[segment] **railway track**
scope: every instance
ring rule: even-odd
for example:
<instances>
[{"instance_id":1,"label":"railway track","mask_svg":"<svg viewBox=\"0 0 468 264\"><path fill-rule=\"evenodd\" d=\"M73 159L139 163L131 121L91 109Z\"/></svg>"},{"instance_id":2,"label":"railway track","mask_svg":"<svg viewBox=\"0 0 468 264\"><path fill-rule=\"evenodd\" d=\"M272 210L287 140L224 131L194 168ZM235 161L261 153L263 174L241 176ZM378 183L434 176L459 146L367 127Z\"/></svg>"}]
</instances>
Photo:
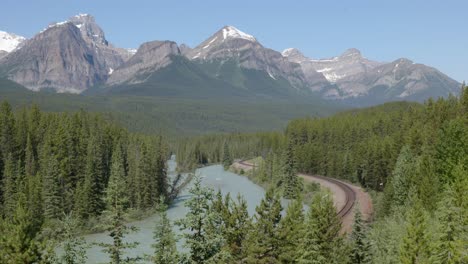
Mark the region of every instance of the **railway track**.
<instances>
[{"instance_id":1,"label":"railway track","mask_svg":"<svg viewBox=\"0 0 468 264\"><path fill-rule=\"evenodd\" d=\"M301 173L302 176L313 178L317 178L322 180L327 181L338 186L341 190L342 189L345 194L345 203L343 207L338 211L337 215L342 219L352 212L352 207L353 209L356 199L356 194L354 190L345 183L339 180L327 177L315 175L303 174ZM255 166L254 164L248 163L244 161L239 161L238 163L246 167L254 168Z\"/></svg>"}]
</instances>

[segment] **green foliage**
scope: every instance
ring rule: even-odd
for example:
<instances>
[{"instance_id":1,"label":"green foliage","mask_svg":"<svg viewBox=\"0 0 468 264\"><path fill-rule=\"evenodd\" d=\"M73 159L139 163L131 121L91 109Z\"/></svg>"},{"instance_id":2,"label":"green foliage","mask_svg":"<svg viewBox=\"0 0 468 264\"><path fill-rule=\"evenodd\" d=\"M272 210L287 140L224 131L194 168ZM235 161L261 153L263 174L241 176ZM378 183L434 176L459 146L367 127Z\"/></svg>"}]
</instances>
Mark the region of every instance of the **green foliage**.
<instances>
[{"instance_id":1,"label":"green foliage","mask_svg":"<svg viewBox=\"0 0 468 264\"><path fill-rule=\"evenodd\" d=\"M223 148L223 155L222 162L224 166L225 169L228 169L231 165L233 162L227 142L225 142Z\"/></svg>"},{"instance_id":2,"label":"green foliage","mask_svg":"<svg viewBox=\"0 0 468 264\"><path fill-rule=\"evenodd\" d=\"M402 206L406 204L409 197L411 187L413 186L413 182L414 174L416 173L415 162L413 155L409 147L403 147L397 160L394 171L392 173L392 177L391 181L393 193L388 195L392 197L386 199L392 199L393 205L395 207Z\"/></svg>"},{"instance_id":3,"label":"green foliage","mask_svg":"<svg viewBox=\"0 0 468 264\"><path fill-rule=\"evenodd\" d=\"M298 178L296 166L294 158L294 151L292 142L289 142L284 156L284 168L283 166L284 174L283 184L284 192L284 197L289 199L296 198L301 194L302 188L301 183Z\"/></svg>"},{"instance_id":4,"label":"green foliage","mask_svg":"<svg viewBox=\"0 0 468 264\"><path fill-rule=\"evenodd\" d=\"M125 235L137 229L133 227L125 225L124 214L129 204L128 194L126 186L126 174L124 166L124 159L121 145L117 144L113 152L112 157L111 170L109 182L106 192L106 203L109 220L108 228L109 236L113 239L113 244L100 243L99 246L103 247L105 252L109 254L111 262L116 264L129 262L140 259L138 258L124 258L123 255L125 249L130 248L134 248L139 244L136 242L125 242L124 239Z\"/></svg>"},{"instance_id":5,"label":"green foliage","mask_svg":"<svg viewBox=\"0 0 468 264\"><path fill-rule=\"evenodd\" d=\"M355 209L353 229L350 238L351 246L351 250L350 261L354 264L358 264L371 263L372 257L371 258L370 246L371 248L370 242L367 236L367 227L363 222L362 215L359 209ZM359 208L359 206L356 207Z\"/></svg>"},{"instance_id":6,"label":"green foliage","mask_svg":"<svg viewBox=\"0 0 468 264\"><path fill-rule=\"evenodd\" d=\"M190 87L189 92L191 96L174 96L174 94L161 94L157 96L116 94L112 95L87 95L59 94L44 92L33 92L13 82L0 78L0 86L1 100L8 100L15 110L35 104L39 105L43 110L51 112L78 112L82 109L91 112L101 112L106 119L121 124L131 131L152 134L163 134L169 137L180 136L188 136L213 133L223 133L235 131L244 132L252 132L276 130L284 128L290 119L306 116L324 116L335 112L346 107L328 103L321 100L307 99L277 99L272 102L271 98L263 98L251 97L239 99L227 95L222 98L200 97L201 93L194 87L194 83L189 82ZM204 93L213 95L218 94L219 89L213 89ZM149 86L150 90L157 90L155 86ZM206 87L198 87L204 91ZM179 75L174 80L180 80ZM247 93L241 91L245 97Z\"/></svg>"},{"instance_id":7,"label":"green foliage","mask_svg":"<svg viewBox=\"0 0 468 264\"><path fill-rule=\"evenodd\" d=\"M465 118L458 118L447 122L441 129L440 141L437 147L436 161L437 163L437 171L440 176L441 183L445 183L453 181L453 171L456 166L461 163L468 170L468 121L465 115Z\"/></svg>"},{"instance_id":8,"label":"green foliage","mask_svg":"<svg viewBox=\"0 0 468 264\"><path fill-rule=\"evenodd\" d=\"M188 210L186 216L175 223L181 228L179 229L187 231L182 235L185 241L184 244L190 253L188 259L193 263L205 263L210 260L218 258L225 241L220 231L221 225L221 215L213 207L213 190L201 186L201 179L197 176L194 180L193 186L189 191L192 197L184 203Z\"/></svg>"},{"instance_id":9,"label":"green foliage","mask_svg":"<svg viewBox=\"0 0 468 264\"><path fill-rule=\"evenodd\" d=\"M61 220L59 224L62 229L61 236L63 253L60 257L60 263L69 264L83 264L87 262L86 250L88 246L83 238L79 237L78 228L79 224L76 218L74 218L70 213Z\"/></svg>"},{"instance_id":10,"label":"green foliage","mask_svg":"<svg viewBox=\"0 0 468 264\"><path fill-rule=\"evenodd\" d=\"M457 195L454 192L453 188L449 186L446 191L443 198L439 204L439 209L437 217L439 221L437 236L438 236L434 247L437 254L433 254L432 259L435 263L445 263L450 264L463 263L468 261L468 257L466 253L466 246L468 242L468 238L466 236L466 231L462 228L466 225L467 213L466 208L462 208L458 206L455 199ZM464 200L467 200L466 194Z\"/></svg>"},{"instance_id":11,"label":"green foliage","mask_svg":"<svg viewBox=\"0 0 468 264\"><path fill-rule=\"evenodd\" d=\"M281 219L279 232L284 244L280 250L279 259L281 263L297 263L297 259L299 258L298 250L301 246L301 240L305 231L304 222L305 219L303 206L303 201L300 197L292 201L291 201L287 208L285 217Z\"/></svg>"},{"instance_id":12,"label":"green foliage","mask_svg":"<svg viewBox=\"0 0 468 264\"><path fill-rule=\"evenodd\" d=\"M53 254L51 254L46 245L46 241L40 240L38 234L40 230L40 226L36 226L31 214L25 206L25 197L21 196L18 201L17 205L11 220L0 220L0 233L2 234L0 237L0 262L8 264L25 263L53 263Z\"/></svg>"},{"instance_id":13,"label":"green foliage","mask_svg":"<svg viewBox=\"0 0 468 264\"><path fill-rule=\"evenodd\" d=\"M160 197L159 206L158 210L159 214L159 219L155 226L154 233L154 243L152 246L154 249L154 254L151 258L152 262L156 264L168 264L177 263L179 258L176 246L176 241L175 236L173 232L172 227L170 220L167 215L167 205L165 204L164 197Z\"/></svg>"},{"instance_id":14,"label":"green foliage","mask_svg":"<svg viewBox=\"0 0 468 264\"><path fill-rule=\"evenodd\" d=\"M279 256L284 243L284 242L280 236L280 224L282 217L281 212L283 208L281 205L279 195L274 193L273 189L269 189L266 193L260 204L256 209L255 222L251 235L249 238L249 255L246 263L279 263Z\"/></svg>"},{"instance_id":15,"label":"green foliage","mask_svg":"<svg viewBox=\"0 0 468 264\"><path fill-rule=\"evenodd\" d=\"M343 241L341 235L340 236L341 223L336 213L336 209L333 205L333 201L329 193L317 193L314 197L311 206L307 215L307 219L305 223L305 228L306 232L304 237L301 242L299 263L339 263L340 255L344 252L339 252L343 245Z\"/></svg>"},{"instance_id":16,"label":"green foliage","mask_svg":"<svg viewBox=\"0 0 468 264\"><path fill-rule=\"evenodd\" d=\"M427 230L428 226L426 213L420 203L420 201L413 197L414 201L412 201L414 204L408 214L406 228L406 233L403 238L403 242L399 254L401 263L405 264L428 263L430 254L429 245L429 239Z\"/></svg>"},{"instance_id":17,"label":"green foliage","mask_svg":"<svg viewBox=\"0 0 468 264\"><path fill-rule=\"evenodd\" d=\"M252 221L248 213L247 208L247 202L242 196L238 195L236 201L227 202L231 199L228 194L225 199L224 207L227 214L224 221L225 227L225 231L224 238L225 236L227 250L233 261L241 261L245 259L247 255L248 249L247 238L252 229Z\"/></svg>"}]
</instances>

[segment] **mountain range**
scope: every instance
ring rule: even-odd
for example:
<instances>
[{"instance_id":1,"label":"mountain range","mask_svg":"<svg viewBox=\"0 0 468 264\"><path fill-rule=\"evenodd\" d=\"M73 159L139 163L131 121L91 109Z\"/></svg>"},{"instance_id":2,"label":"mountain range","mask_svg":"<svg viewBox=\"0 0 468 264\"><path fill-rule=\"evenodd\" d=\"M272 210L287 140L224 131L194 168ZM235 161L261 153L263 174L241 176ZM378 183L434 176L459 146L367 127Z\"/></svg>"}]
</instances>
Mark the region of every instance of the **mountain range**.
<instances>
[{"instance_id":1,"label":"mountain range","mask_svg":"<svg viewBox=\"0 0 468 264\"><path fill-rule=\"evenodd\" d=\"M254 37L232 26L225 26L194 48L171 41L152 41L141 44L137 50L116 47L106 39L104 32L91 15L79 14L63 22L53 23L30 39L0 31L0 76L20 84L33 91L48 90L64 93L143 95L148 96L192 97L286 98L298 98L319 97L323 99L372 104L395 100L423 101L429 97L445 96L459 93L460 84L437 69L402 58L389 62L380 62L367 59L356 49L349 49L339 56L325 59L314 59L306 57L298 49L290 48L281 52L265 47Z\"/></svg>"}]
</instances>

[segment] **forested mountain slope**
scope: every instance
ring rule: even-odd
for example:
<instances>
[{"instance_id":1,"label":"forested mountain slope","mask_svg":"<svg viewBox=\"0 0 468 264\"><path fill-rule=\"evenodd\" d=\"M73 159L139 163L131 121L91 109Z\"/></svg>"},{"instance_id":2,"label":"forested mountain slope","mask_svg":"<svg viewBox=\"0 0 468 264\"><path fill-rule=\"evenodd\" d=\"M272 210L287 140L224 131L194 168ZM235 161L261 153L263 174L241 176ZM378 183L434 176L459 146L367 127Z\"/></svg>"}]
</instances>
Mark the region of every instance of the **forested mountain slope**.
<instances>
[{"instance_id":1,"label":"forested mountain slope","mask_svg":"<svg viewBox=\"0 0 468 264\"><path fill-rule=\"evenodd\" d=\"M0 101L8 100L15 109L36 104L44 111L53 111L57 112L86 110L92 112L99 112L108 118L116 121L134 132L151 133L162 133L169 136L191 135L212 133L247 132L277 130L284 128L289 120L300 117L309 116L325 116L344 108L344 106L317 101L303 100L272 100L255 98L243 100L234 100L228 97L224 98L220 97L216 99L199 97L191 98L191 93L184 98L161 96L133 96L125 94L111 96L107 95L90 96L66 94L59 94L47 92L32 92L12 81L0 78Z\"/></svg>"}]
</instances>

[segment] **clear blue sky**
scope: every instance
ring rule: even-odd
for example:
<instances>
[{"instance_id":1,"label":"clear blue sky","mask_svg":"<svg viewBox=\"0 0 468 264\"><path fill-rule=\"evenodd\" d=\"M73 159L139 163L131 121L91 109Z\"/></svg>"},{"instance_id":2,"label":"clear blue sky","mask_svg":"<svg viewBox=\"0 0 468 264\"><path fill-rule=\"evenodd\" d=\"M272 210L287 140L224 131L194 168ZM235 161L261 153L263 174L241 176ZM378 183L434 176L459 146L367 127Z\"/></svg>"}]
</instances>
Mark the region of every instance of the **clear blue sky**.
<instances>
[{"instance_id":1,"label":"clear blue sky","mask_svg":"<svg viewBox=\"0 0 468 264\"><path fill-rule=\"evenodd\" d=\"M93 15L104 30L109 41L120 47L137 47L144 42L154 40L173 40L179 43L185 43L193 47L208 37L224 25L233 25L245 32L254 35L263 45L280 51L289 47L296 47L309 57L316 58L332 57L351 47L358 48L367 58L383 61L391 61L402 56L437 68L458 81L468 80L468 0L445 0L441 1L425 0L415 0L321 1L277 1L233 0L229 1L215 0L167 1L146 0L117 1L99 0L1 0L0 29L28 37L32 36L51 22L64 20L78 13L88 13Z\"/></svg>"}]
</instances>

